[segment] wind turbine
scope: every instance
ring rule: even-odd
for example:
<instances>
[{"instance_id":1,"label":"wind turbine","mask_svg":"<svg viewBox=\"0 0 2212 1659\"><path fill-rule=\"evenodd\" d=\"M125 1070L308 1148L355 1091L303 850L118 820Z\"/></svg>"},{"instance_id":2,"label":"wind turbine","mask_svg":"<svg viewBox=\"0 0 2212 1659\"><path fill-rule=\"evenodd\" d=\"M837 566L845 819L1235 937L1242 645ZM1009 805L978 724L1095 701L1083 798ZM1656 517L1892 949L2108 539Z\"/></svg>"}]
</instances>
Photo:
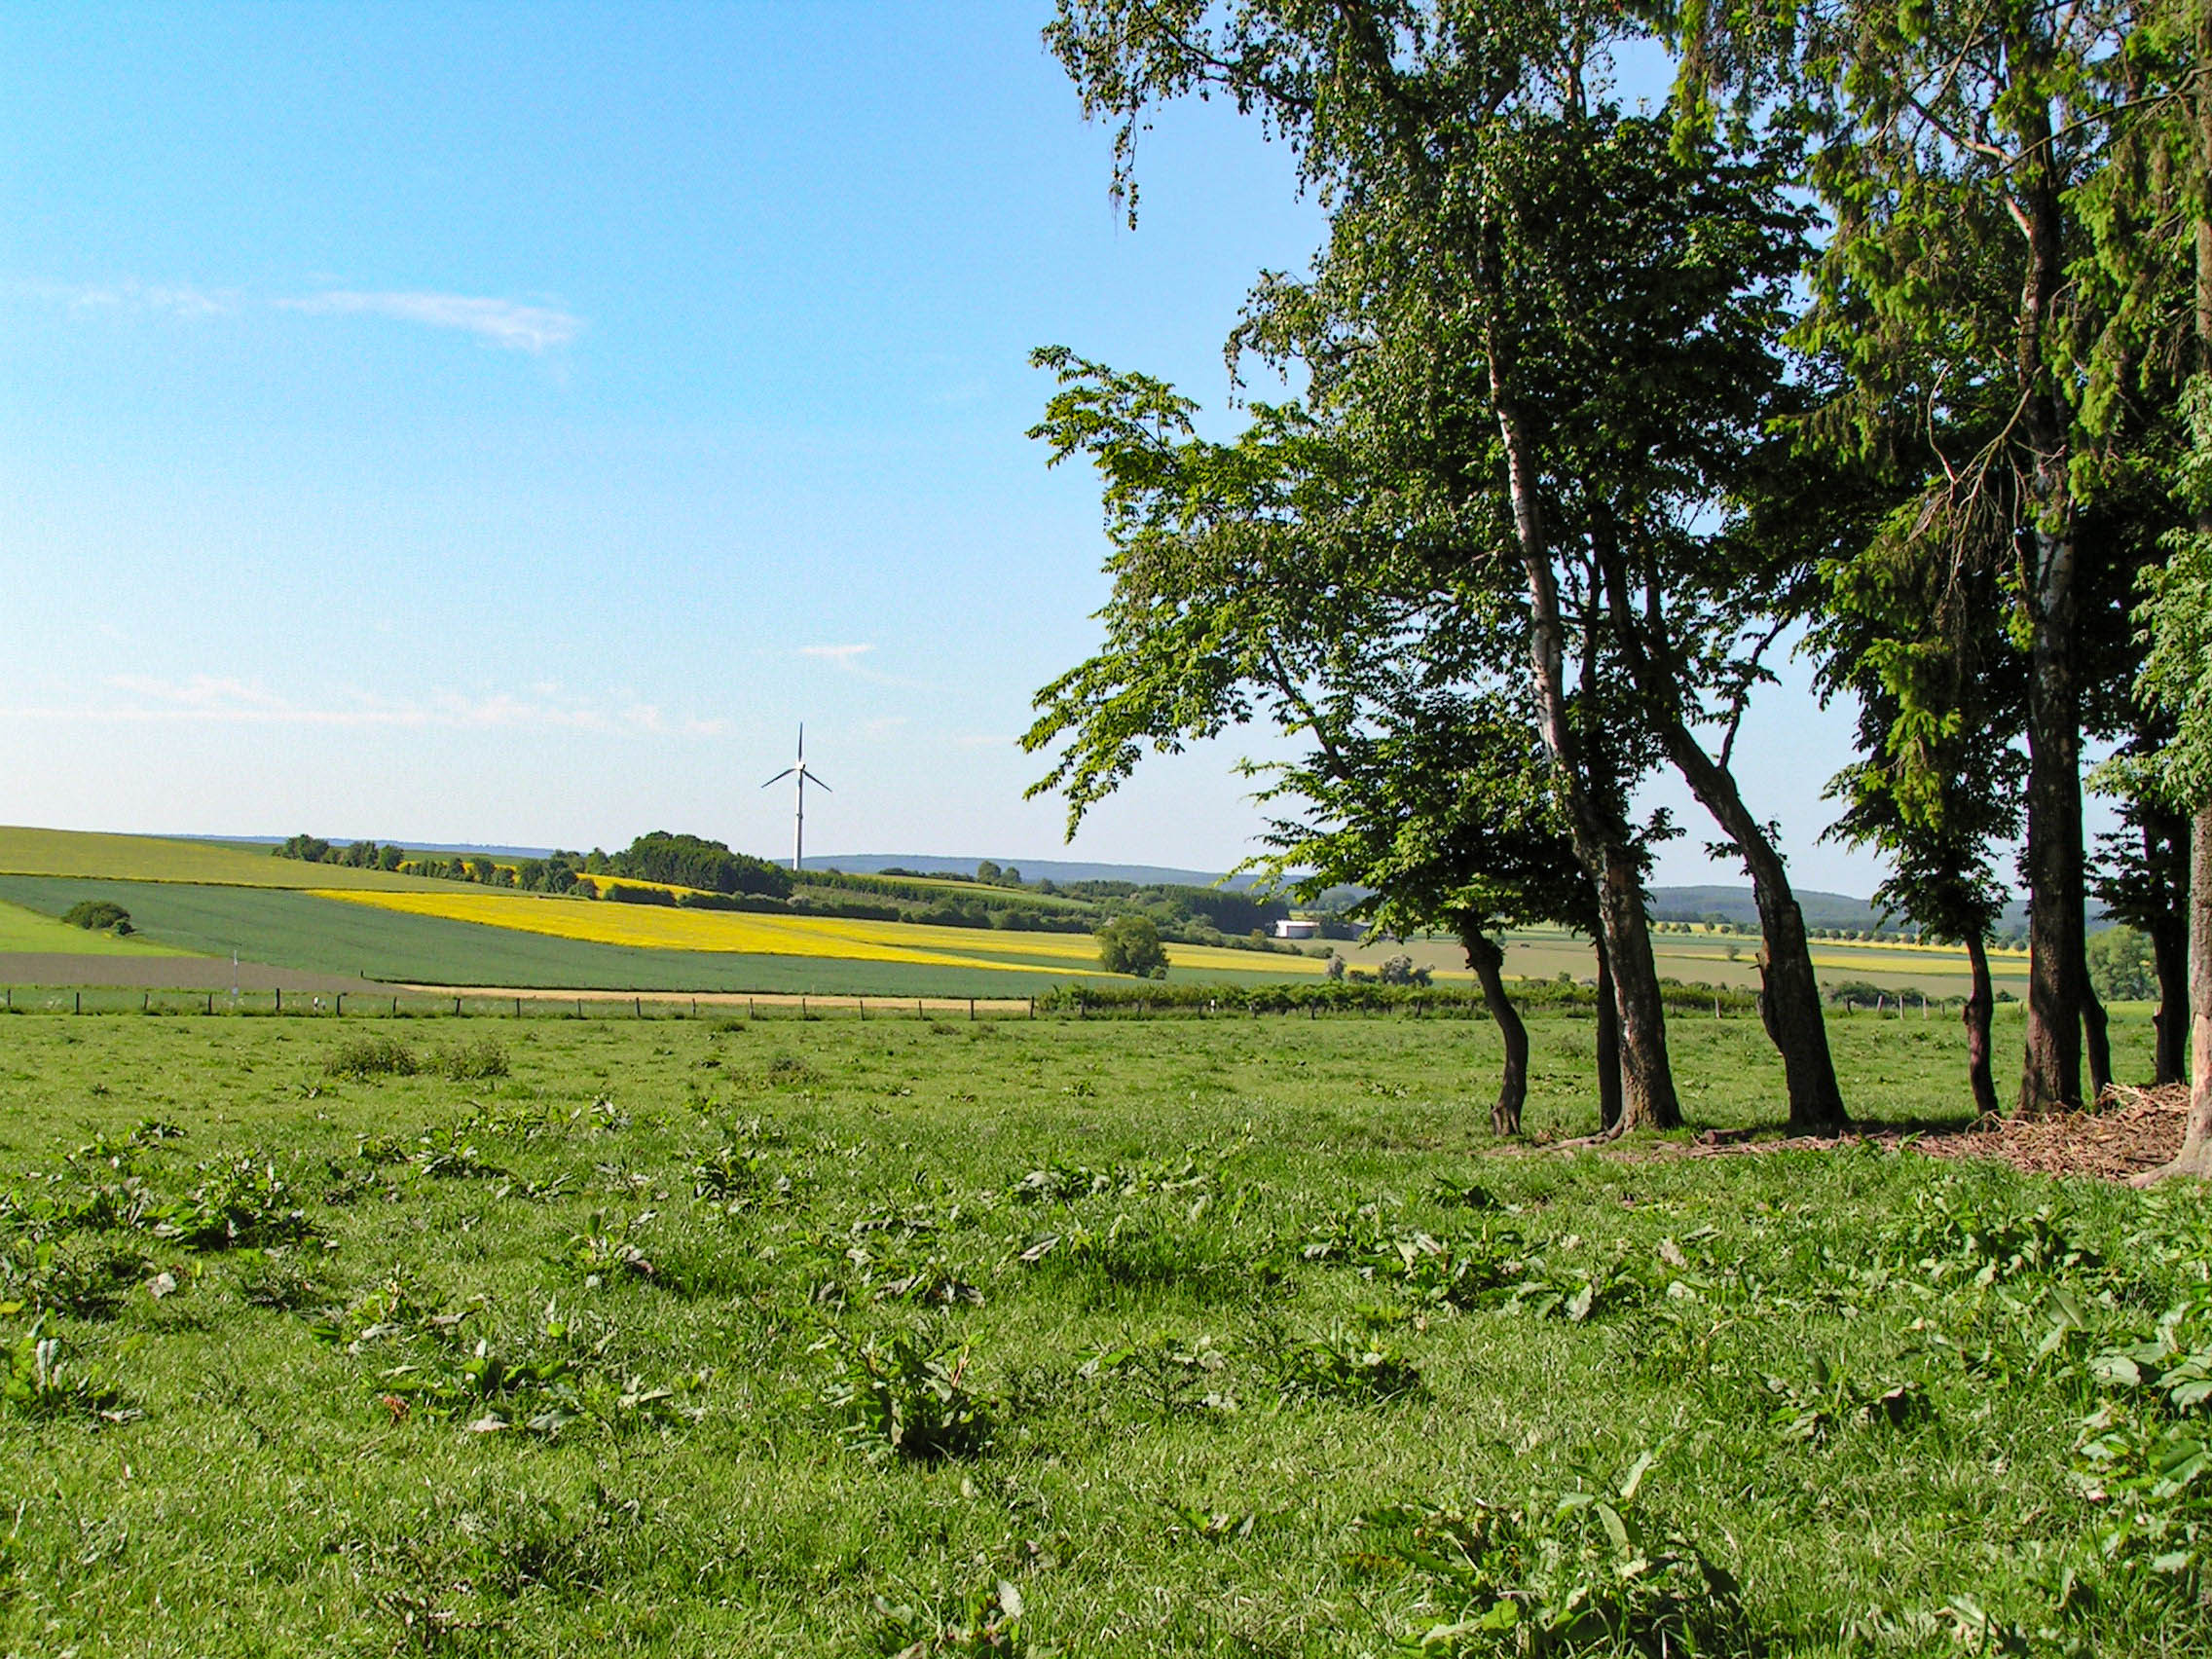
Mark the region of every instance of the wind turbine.
<instances>
[{"instance_id":1,"label":"wind turbine","mask_svg":"<svg viewBox=\"0 0 2212 1659\"><path fill-rule=\"evenodd\" d=\"M777 774L761 786L764 790L787 778L794 778L795 794L794 836L792 867L794 872L801 870L803 846L804 792L810 782L826 791L830 788L808 769L804 761L803 747L803 722L799 724L797 757L793 765Z\"/></svg>"}]
</instances>

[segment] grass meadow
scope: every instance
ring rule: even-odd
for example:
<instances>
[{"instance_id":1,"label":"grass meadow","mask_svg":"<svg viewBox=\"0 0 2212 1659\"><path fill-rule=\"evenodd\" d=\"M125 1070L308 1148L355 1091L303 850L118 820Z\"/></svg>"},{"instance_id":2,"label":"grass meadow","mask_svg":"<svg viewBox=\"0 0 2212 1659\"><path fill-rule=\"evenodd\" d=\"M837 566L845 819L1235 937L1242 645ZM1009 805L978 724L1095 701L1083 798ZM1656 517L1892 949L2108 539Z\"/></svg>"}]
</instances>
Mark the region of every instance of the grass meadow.
<instances>
[{"instance_id":1,"label":"grass meadow","mask_svg":"<svg viewBox=\"0 0 2212 1659\"><path fill-rule=\"evenodd\" d=\"M1484 1129L1497 1045L1487 1023L1389 1018L1157 1020L442 1020L14 1016L0 1027L0 1653L513 1654L2206 1653L2204 1418L2212 1207L2197 1189L2146 1194L1871 1149L1705 1159L1498 1151ZM1858 1016L1832 1028L1862 1116L1936 1128L1966 1117L1953 1024ZM1674 1022L1686 1095L1701 1127L1778 1123L1779 1071L1754 1020ZM1587 1129L1590 1025L1537 1017L1530 1127ZM2148 1034L2125 1015L2121 1069L2141 1070Z\"/></svg>"}]
</instances>

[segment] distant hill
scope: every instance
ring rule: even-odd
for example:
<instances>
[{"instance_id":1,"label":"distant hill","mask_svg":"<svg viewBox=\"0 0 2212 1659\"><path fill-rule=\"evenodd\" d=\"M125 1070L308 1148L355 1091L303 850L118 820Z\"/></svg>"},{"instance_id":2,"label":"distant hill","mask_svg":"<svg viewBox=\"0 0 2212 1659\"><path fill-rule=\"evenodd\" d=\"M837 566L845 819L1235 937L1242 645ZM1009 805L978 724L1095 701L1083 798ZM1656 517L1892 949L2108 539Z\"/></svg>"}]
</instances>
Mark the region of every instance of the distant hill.
<instances>
[{"instance_id":1,"label":"distant hill","mask_svg":"<svg viewBox=\"0 0 2212 1659\"><path fill-rule=\"evenodd\" d=\"M1026 880L1049 879L1056 883L1088 880L1116 880L1147 885L1161 884L1209 886L1222 879L1220 873L1176 867L1066 861L1001 858L989 861L1017 869ZM833 869L855 874L871 874L893 867L923 873L940 873L973 877L984 858L966 856L856 854L807 857L803 861L804 869ZM1237 876L1227 884L1235 890L1254 884L1250 876Z\"/></svg>"},{"instance_id":2,"label":"distant hill","mask_svg":"<svg viewBox=\"0 0 2212 1659\"><path fill-rule=\"evenodd\" d=\"M1166 866L1001 858L990 861L1018 869L1026 880L1048 878L1057 883L1085 880L1121 880L1146 884L1212 885L1223 879L1220 873ZM1714 916L1754 930L1758 924L1756 905L1750 885L1702 885L1653 888L1650 895L1655 920L1696 921ZM804 867L866 874L893 867L922 872L974 876L982 858L910 854L858 854L808 857ZM1808 928L1868 931L1883 925L1882 913L1866 899L1816 890L1797 889L1796 895ZM2025 903L2015 900L2003 913L2000 930L2025 925ZM1256 878L1241 874L1226 881L1233 891L1254 886ZM2101 908L2091 906L2092 923L2102 918Z\"/></svg>"},{"instance_id":3,"label":"distant hill","mask_svg":"<svg viewBox=\"0 0 2212 1659\"><path fill-rule=\"evenodd\" d=\"M1653 888L1650 895L1654 919L1664 921L1699 921L1717 915L1734 924L1756 929L1759 919L1751 887L1714 885ZM1899 926L1897 918L1888 918L1867 900L1800 887L1794 891L1808 928L1864 931L1886 925ZM2016 900L2007 905L2000 918L1999 931L2026 925L2026 903ZM2089 912L2093 922L2102 918L2102 908L2091 904Z\"/></svg>"},{"instance_id":4,"label":"distant hill","mask_svg":"<svg viewBox=\"0 0 2212 1659\"><path fill-rule=\"evenodd\" d=\"M544 858L552 852L551 848L438 841L400 841L408 854L434 853L462 857L477 856L506 859ZM259 850L282 844L288 836L184 834L172 834L160 838ZM324 838L340 848L361 840L383 841L387 837L337 835Z\"/></svg>"},{"instance_id":5,"label":"distant hill","mask_svg":"<svg viewBox=\"0 0 2212 1659\"><path fill-rule=\"evenodd\" d=\"M1702 921L1717 916L1733 924L1757 927L1758 915L1752 892L1749 886L1712 885L1653 888L1650 895L1653 918L1662 921ZM1879 926L1881 914L1867 900L1815 890L1796 889L1795 895L1808 927L1866 930Z\"/></svg>"}]
</instances>

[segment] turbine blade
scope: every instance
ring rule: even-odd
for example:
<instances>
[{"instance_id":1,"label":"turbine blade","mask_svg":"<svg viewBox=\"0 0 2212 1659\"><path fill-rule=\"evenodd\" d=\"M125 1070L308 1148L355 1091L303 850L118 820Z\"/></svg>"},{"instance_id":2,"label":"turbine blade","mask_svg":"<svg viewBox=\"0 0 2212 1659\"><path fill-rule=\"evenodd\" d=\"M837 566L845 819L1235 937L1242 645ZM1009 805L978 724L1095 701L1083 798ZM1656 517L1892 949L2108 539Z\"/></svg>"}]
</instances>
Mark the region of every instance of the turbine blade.
<instances>
[{"instance_id":1,"label":"turbine blade","mask_svg":"<svg viewBox=\"0 0 2212 1659\"><path fill-rule=\"evenodd\" d=\"M761 787L765 789L781 781L786 777L792 776L798 768L787 768L765 782Z\"/></svg>"}]
</instances>

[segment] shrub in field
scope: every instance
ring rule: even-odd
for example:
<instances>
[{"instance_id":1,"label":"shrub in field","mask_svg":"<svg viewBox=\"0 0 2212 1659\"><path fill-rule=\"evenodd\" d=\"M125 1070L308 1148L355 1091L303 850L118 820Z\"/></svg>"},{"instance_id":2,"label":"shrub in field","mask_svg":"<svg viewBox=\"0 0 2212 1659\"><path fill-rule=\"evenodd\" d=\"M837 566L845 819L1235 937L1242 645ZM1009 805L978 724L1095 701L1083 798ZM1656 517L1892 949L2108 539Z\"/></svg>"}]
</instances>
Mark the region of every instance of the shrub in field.
<instances>
[{"instance_id":1,"label":"shrub in field","mask_svg":"<svg viewBox=\"0 0 2212 1659\"><path fill-rule=\"evenodd\" d=\"M113 902L87 900L72 906L59 918L65 923L90 931L108 931L120 936L133 933L133 927L128 910Z\"/></svg>"},{"instance_id":2,"label":"shrub in field","mask_svg":"<svg viewBox=\"0 0 2212 1659\"><path fill-rule=\"evenodd\" d=\"M422 1069L417 1053L405 1044L387 1036L368 1036L349 1040L341 1044L324 1062L327 1075L360 1081L389 1076L414 1076Z\"/></svg>"},{"instance_id":3,"label":"shrub in field","mask_svg":"<svg viewBox=\"0 0 2212 1659\"><path fill-rule=\"evenodd\" d=\"M509 1076L509 1059L504 1046L496 1038L485 1037L472 1042L456 1044L440 1051L435 1058L435 1070L451 1081L486 1081Z\"/></svg>"},{"instance_id":4,"label":"shrub in field","mask_svg":"<svg viewBox=\"0 0 2212 1659\"><path fill-rule=\"evenodd\" d=\"M1145 977L1164 978L1168 966L1167 955L1156 923L1142 915L1125 915L1109 922L1096 931L1100 965L1106 972Z\"/></svg>"},{"instance_id":5,"label":"shrub in field","mask_svg":"<svg viewBox=\"0 0 2212 1659\"><path fill-rule=\"evenodd\" d=\"M901 1459L922 1462L979 1456L993 1439L993 1402L976 1389L969 1378L969 1348L932 1341L927 1333L901 1332L884 1339L854 1340L837 1333L817 1346L831 1367L831 1379L823 1390L823 1403L836 1421L841 1442L876 1463Z\"/></svg>"}]
</instances>

